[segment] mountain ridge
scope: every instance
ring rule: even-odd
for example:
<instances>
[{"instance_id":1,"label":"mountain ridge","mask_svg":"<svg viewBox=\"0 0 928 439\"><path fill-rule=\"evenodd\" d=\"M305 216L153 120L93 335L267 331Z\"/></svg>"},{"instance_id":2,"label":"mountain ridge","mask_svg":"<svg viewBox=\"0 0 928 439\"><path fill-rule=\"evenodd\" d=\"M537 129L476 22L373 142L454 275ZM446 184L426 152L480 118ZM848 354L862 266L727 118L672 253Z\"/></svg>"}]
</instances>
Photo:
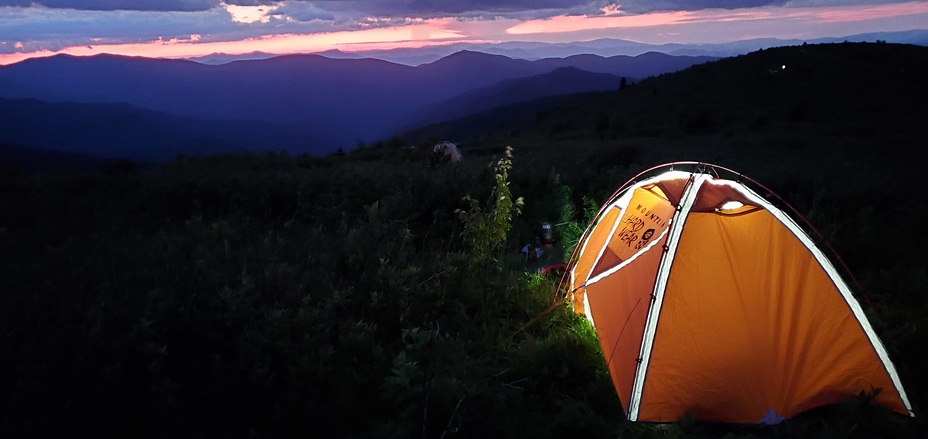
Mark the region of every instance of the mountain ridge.
<instances>
[{"instance_id":1,"label":"mountain ridge","mask_svg":"<svg viewBox=\"0 0 928 439\"><path fill-rule=\"evenodd\" d=\"M423 109L482 88L490 87L503 81L529 78L581 62L600 73L637 77L680 69L712 59L652 54L630 57L598 58L594 56L530 61L472 51L461 51L434 62L415 67L372 58L336 59L310 54L280 56L259 60L244 60L216 65L206 65L187 60L171 60L110 55L83 57L60 55L0 67L0 98L37 99L53 103L113 104L122 103L187 119L252 121L257 125L286 125L304 133L305 141L286 144L285 149L295 153L325 154L339 148L350 149L360 142L368 142L398 134L401 128L409 125ZM278 149L276 144L266 148Z\"/></svg>"},{"instance_id":2,"label":"mountain ridge","mask_svg":"<svg viewBox=\"0 0 928 439\"><path fill-rule=\"evenodd\" d=\"M563 66L543 74L515 80L505 80L491 86L473 90L446 101L435 104L422 110L413 125L421 126L484 111L495 107L552 96L569 93L578 93L598 91L618 90L622 78L612 74L592 72L572 66Z\"/></svg>"},{"instance_id":3,"label":"mountain ridge","mask_svg":"<svg viewBox=\"0 0 928 439\"><path fill-rule=\"evenodd\" d=\"M928 45L928 29L912 29L903 31L887 32L877 32L800 40L796 39L758 38L730 42L689 44L679 43L652 44L620 39L608 38L562 43L550 43L526 41L519 41L496 43L455 43L446 45L378 50L367 50L337 53L332 51L316 52L330 57L361 58L367 57L382 59L413 66L431 62L461 50L471 50L529 60L535 60L552 57L566 57L577 54L586 53L608 57L618 55L634 56L650 51L654 51L674 55L708 56L717 58L735 56L769 48L791 45L832 43L841 42L871 42L882 41L903 44ZM250 53L242 57L252 57Z\"/></svg>"}]
</instances>

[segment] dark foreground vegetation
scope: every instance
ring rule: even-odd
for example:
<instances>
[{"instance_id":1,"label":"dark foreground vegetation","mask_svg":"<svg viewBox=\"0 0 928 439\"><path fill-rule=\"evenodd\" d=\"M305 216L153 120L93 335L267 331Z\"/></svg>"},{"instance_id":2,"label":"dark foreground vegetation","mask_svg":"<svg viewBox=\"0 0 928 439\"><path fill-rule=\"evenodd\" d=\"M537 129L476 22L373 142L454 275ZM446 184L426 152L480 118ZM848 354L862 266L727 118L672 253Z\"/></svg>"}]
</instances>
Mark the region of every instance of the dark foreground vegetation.
<instances>
[{"instance_id":1,"label":"dark foreground vegetation","mask_svg":"<svg viewBox=\"0 0 928 439\"><path fill-rule=\"evenodd\" d=\"M0 434L4 437L310 437L488 438L494 437L924 437L928 361L926 234L920 232L928 207L924 185L928 48L883 44L845 44L772 49L641 82L618 92L545 100L479 115L331 157L291 157L274 153L178 159L159 167L139 167L130 162L111 162L95 172L36 174L7 169L0 176ZM626 424L591 327L564 305L548 308L557 299L556 278L535 274L536 263L563 261L597 205L631 176L650 166L674 160L703 160L734 168L768 186L804 214L843 258L863 288L858 293L899 370L918 418L906 418L870 405L863 398L814 411L772 427L711 425L683 422L665 426ZM461 143L464 162L431 167L411 145L427 146L446 137ZM556 247L531 264L519 255L522 244L535 242L541 221L556 222Z\"/></svg>"}]
</instances>

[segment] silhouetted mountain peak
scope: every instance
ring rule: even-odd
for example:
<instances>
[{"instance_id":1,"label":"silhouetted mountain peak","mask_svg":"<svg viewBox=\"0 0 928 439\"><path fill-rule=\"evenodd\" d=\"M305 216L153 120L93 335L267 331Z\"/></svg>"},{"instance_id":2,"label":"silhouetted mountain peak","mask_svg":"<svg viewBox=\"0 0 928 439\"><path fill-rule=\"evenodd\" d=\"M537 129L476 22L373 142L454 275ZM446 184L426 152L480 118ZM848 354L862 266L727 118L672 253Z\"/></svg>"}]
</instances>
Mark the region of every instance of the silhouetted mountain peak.
<instances>
[{"instance_id":1,"label":"silhouetted mountain peak","mask_svg":"<svg viewBox=\"0 0 928 439\"><path fill-rule=\"evenodd\" d=\"M397 64L382 60L370 58L336 58L313 53L315 54L295 54L275 56L266 59L243 60L230 62L225 66L248 66L267 71L278 69L296 68L303 69L315 69L321 72L325 69L340 70L358 70L372 74L377 74L364 69L382 69L407 70L412 67ZM286 69L277 73L285 75Z\"/></svg>"},{"instance_id":2,"label":"silhouetted mountain peak","mask_svg":"<svg viewBox=\"0 0 928 439\"><path fill-rule=\"evenodd\" d=\"M258 51L247 52L249 53L237 54L232 54L221 52L216 52L203 56L187 58L188 60L197 62L203 64L215 65L226 64L235 61L247 60L266 59L276 56L275 54Z\"/></svg>"},{"instance_id":3,"label":"silhouetted mountain peak","mask_svg":"<svg viewBox=\"0 0 928 439\"><path fill-rule=\"evenodd\" d=\"M563 58L563 60L571 62L578 61L596 61L605 60L606 58L602 56L594 54L576 54Z\"/></svg>"},{"instance_id":4,"label":"silhouetted mountain peak","mask_svg":"<svg viewBox=\"0 0 928 439\"><path fill-rule=\"evenodd\" d=\"M652 51L648 51L636 56L636 58L647 59L661 59L672 58L675 56L668 55L664 53L660 52Z\"/></svg>"},{"instance_id":5,"label":"silhouetted mountain peak","mask_svg":"<svg viewBox=\"0 0 928 439\"><path fill-rule=\"evenodd\" d=\"M521 62L526 62L522 60L517 60L501 55L490 54L468 50L461 50L438 60L432 63L426 64L419 67L437 67L460 66L464 65L469 66L477 66L498 65L506 63Z\"/></svg>"},{"instance_id":6,"label":"silhouetted mountain peak","mask_svg":"<svg viewBox=\"0 0 928 439\"><path fill-rule=\"evenodd\" d=\"M445 57L442 59L449 60L464 60L489 59L512 59L503 55L490 54L482 52L470 50L461 50Z\"/></svg>"},{"instance_id":7,"label":"silhouetted mountain peak","mask_svg":"<svg viewBox=\"0 0 928 439\"><path fill-rule=\"evenodd\" d=\"M573 79L580 77L614 77L614 75L608 74L590 72L574 66L565 66L554 69L550 72L538 76L535 78L553 78L557 79L561 78L566 79L568 78Z\"/></svg>"},{"instance_id":8,"label":"silhouetted mountain peak","mask_svg":"<svg viewBox=\"0 0 928 439\"><path fill-rule=\"evenodd\" d=\"M94 66L98 67L154 65L165 66L196 66L201 64L183 59L150 58L139 56L128 56L104 53L87 56L78 56L67 54L59 54L47 57L31 58L6 66L0 66L0 69L5 68L38 67L49 69L64 66Z\"/></svg>"}]
</instances>

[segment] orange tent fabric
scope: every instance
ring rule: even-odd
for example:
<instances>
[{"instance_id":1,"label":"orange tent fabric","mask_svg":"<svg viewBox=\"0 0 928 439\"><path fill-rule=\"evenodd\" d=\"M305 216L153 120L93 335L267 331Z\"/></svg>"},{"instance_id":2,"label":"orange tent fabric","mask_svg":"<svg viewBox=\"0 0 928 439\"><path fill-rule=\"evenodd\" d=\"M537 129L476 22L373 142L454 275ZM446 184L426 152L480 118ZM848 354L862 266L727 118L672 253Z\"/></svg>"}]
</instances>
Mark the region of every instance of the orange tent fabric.
<instances>
[{"instance_id":1,"label":"orange tent fabric","mask_svg":"<svg viewBox=\"0 0 928 439\"><path fill-rule=\"evenodd\" d=\"M695 172L669 171L632 185L609 201L586 234L571 268L571 296L575 311L586 315L595 326L612 379L629 421L673 422L689 416L704 421L751 423L791 417L807 410L880 388L875 401L899 413L912 415L911 407L894 366L844 279L803 230L787 215L743 184L715 177L702 166Z\"/></svg>"}]
</instances>

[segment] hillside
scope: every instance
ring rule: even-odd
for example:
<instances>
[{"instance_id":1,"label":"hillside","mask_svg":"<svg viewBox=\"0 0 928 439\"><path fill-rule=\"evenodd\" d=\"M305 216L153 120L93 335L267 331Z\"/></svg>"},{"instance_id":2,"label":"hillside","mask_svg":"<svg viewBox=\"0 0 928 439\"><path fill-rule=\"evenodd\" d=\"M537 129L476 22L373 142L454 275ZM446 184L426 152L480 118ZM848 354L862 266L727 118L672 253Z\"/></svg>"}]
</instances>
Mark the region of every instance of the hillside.
<instances>
[{"instance_id":1,"label":"hillside","mask_svg":"<svg viewBox=\"0 0 928 439\"><path fill-rule=\"evenodd\" d=\"M910 189L918 186L922 174L917 165L928 157L923 139L928 137L928 110L922 103L928 99L928 84L919 78L928 77L928 48L919 46L856 43L797 46L771 49L696 66L676 73L647 79L618 92L603 92L554 97L501 108L408 133L408 142L450 139L459 143L466 158L495 153L500 144L512 145L521 155L519 172L546 174L556 169L565 184L600 201L634 170L677 160L701 160L733 168L769 185L772 189L801 206L800 212L827 223L847 215L871 222L864 225L839 227L829 232L854 243L843 251L863 269L874 253L895 262L900 256L885 253L878 241L866 242L855 233L859 226L871 228L879 224L916 227L915 213L926 207L926 195ZM915 247L927 243L921 238L915 238ZM818 217L833 208L833 217Z\"/></svg>"},{"instance_id":2,"label":"hillside","mask_svg":"<svg viewBox=\"0 0 928 439\"><path fill-rule=\"evenodd\" d=\"M0 435L7 437L113 436L118 437L532 437L840 438L923 437L928 382L919 371L928 369L927 262L918 250L928 243L917 231L928 212L919 166L925 154L928 48L887 44L831 44L770 49L643 80L622 90L543 98L436 125L339 155L319 157L268 152L180 158L151 168L55 175L0 174L0 358L16 360L0 362ZM777 193L806 218L845 261L861 287L857 294L899 371L918 417L908 419L869 404L864 397L802 414L779 425L709 425L687 421L662 426L626 423L591 325L557 300L557 278L541 276L518 252L537 237L541 221L557 221L554 246L539 262L562 262L600 203L625 181L652 165L677 160L708 160L744 173ZM436 139L459 141L465 157L458 165L430 165L427 152Z\"/></svg>"},{"instance_id":3,"label":"hillside","mask_svg":"<svg viewBox=\"0 0 928 439\"><path fill-rule=\"evenodd\" d=\"M243 152L247 150L298 150L305 145L323 141L312 137L296 126L254 121L220 120L206 120L183 117L120 103L105 104L55 103L31 99L0 99L0 112L6 116L0 120L0 142L23 147L93 155L105 158L128 158L141 161L165 162L174 158L179 154L202 155Z\"/></svg>"},{"instance_id":4,"label":"hillside","mask_svg":"<svg viewBox=\"0 0 928 439\"><path fill-rule=\"evenodd\" d=\"M407 139L454 139L477 152L503 142L512 143L524 153L544 152L545 162L551 154L570 156L570 164L590 161L587 153L607 149L624 149L637 152L621 163L602 163L598 166L645 164L660 160L691 159L730 163L757 162L761 154L767 167L845 165L829 153L876 155L905 163L925 153L917 140L924 134L924 107L920 104L928 95L925 82L918 79L928 71L925 47L885 44L830 44L776 48L695 66L676 73L647 79L619 92L592 93L550 98L510 106L409 132Z\"/></svg>"},{"instance_id":5,"label":"hillside","mask_svg":"<svg viewBox=\"0 0 928 439\"><path fill-rule=\"evenodd\" d=\"M0 144L0 173L18 174L25 173L47 173L90 172L97 171L108 163L104 158L82 154L69 153L53 150L16 147L8 145Z\"/></svg>"},{"instance_id":6,"label":"hillside","mask_svg":"<svg viewBox=\"0 0 928 439\"><path fill-rule=\"evenodd\" d=\"M595 91L618 90L622 78L606 73L594 73L574 67L559 67L548 73L525 78L505 80L492 86L476 89L462 94L446 101L429 106L411 116L412 126L417 127L440 121L449 120L472 114L479 113L493 108L544 97Z\"/></svg>"}]
</instances>

